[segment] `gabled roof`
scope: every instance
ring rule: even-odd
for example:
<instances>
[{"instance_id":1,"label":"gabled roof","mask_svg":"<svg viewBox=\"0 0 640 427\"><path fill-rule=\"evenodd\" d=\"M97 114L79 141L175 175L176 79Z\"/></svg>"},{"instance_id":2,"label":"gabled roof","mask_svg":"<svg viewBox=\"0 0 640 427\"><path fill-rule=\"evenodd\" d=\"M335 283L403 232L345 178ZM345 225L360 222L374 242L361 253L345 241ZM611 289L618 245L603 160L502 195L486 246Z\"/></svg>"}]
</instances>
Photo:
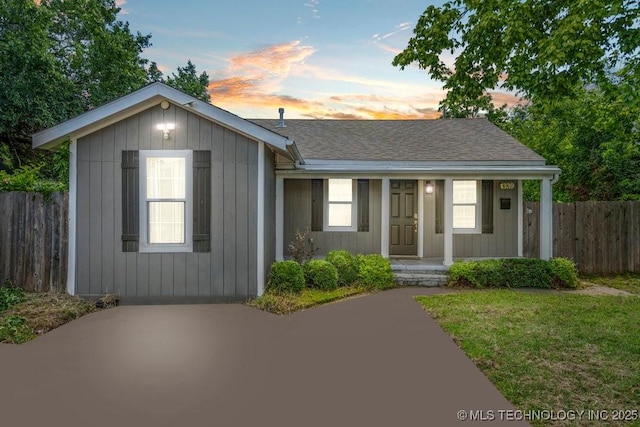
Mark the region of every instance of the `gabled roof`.
<instances>
[{"instance_id":1,"label":"gabled roof","mask_svg":"<svg viewBox=\"0 0 640 427\"><path fill-rule=\"evenodd\" d=\"M258 119L252 121L293 140L307 164L317 161L419 162L475 163L532 164L545 164L545 159L485 119L404 120L302 120L294 119L285 121L286 127L275 127L279 120L266 120Z\"/></svg>"},{"instance_id":2,"label":"gabled roof","mask_svg":"<svg viewBox=\"0 0 640 427\"><path fill-rule=\"evenodd\" d=\"M69 139L76 139L89 134L159 104L163 100L167 100L211 121L244 135L249 138L264 142L276 150L286 155L292 151L293 143L285 137L263 127L243 119L229 112L197 99L162 83L156 82L106 104L33 135L32 144L34 148L52 148Z\"/></svg>"}]
</instances>

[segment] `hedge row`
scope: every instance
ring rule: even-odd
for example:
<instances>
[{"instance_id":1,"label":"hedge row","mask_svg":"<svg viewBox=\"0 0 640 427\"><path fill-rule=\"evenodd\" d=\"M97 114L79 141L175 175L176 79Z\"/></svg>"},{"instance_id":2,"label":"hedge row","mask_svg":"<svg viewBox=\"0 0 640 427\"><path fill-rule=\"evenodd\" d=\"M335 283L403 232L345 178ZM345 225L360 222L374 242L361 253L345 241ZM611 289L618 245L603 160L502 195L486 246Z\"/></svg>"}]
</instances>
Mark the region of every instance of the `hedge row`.
<instances>
[{"instance_id":1,"label":"hedge row","mask_svg":"<svg viewBox=\"0 0 640 427\"><path fill-rule=\"evenodd\" d=\"M529 258L518 258L516 259L493 259L477 261L457 261L449 268L449 284L453 286L462 286L478 288L499 287L516 288L527 287L547 289L554 288L578 288L579 282L575 265L570 259L556 258L547 261Z\"/></svg>"},{"instance_id":2,"label":"hedge row","mask_svg":"<svg viewBox=\"0 0 640 427\"><path fill-rule=\"evenodd\" d=\"M357 284L370 289L385 289L393 286L393 278L390 261L377 254L355 256L346 251L336 250L328 253L325 259L316 259L308 261L302 265L294 261L282 261L276 262L272 265L267 288L268 292L277 294L288 293L297 293L303 290L305 286L325 290L332 290L340 286L349 286Z\"/></svg>"}]
</instances>

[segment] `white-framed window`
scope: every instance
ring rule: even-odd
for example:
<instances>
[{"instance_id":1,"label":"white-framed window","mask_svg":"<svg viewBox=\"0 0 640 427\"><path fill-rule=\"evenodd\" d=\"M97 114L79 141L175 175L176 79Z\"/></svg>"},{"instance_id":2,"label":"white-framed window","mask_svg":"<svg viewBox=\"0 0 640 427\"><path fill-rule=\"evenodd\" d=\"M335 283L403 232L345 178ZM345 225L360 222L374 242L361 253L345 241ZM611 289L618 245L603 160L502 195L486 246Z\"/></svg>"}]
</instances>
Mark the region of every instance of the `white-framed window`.
<instances>
[{"instance_id":1,"label":"white-framed window","mask_svg":"<svg viewBox=\"0 0 640 427\"><path fill-rule=\"evenodd\" d=\"M452 199L453 205L453 229L455 233L481 233L481 219L480 217L481 209L480 205L481 201L481 181L471 180L453 180L453 195Z\"/></svg>"},{"instance_id":2,"label":"white-framed window","mask_svg":"<svg viewBox=\"0 0 640 427\"><path fill-rule=\"evenodd\" d=\"M140 150L140 252L191 252L193 248L192 237L193 216L192 212L193 176L193 156L191 150Z\"/></svg>"},{"instance_id":3,"label":"white-framed window","mask_svg":"<svg viewBox=\"0 0 640 427\"><path fill-rule=\"evenodd\" d=\"M357 180L353 179L333 178L325 179L324 198L324 231L357 231Z\"/></svg>"}]
</instances>

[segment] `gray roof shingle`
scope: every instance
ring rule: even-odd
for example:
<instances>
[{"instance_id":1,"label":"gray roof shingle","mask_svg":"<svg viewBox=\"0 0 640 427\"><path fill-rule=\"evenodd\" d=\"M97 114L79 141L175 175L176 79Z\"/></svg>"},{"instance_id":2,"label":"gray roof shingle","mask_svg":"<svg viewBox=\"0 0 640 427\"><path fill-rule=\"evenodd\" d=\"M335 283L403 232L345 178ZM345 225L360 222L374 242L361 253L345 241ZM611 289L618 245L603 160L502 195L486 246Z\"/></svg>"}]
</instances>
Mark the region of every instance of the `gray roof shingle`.
<instances>
[{"instance_id":1,"label":"gray roof shingle","mask_svg":"<svg viewBox=\"0 0 640 427\"><path fill-rule=\"evenodd\" d=\"M275 127L279 120L263 119L252 119L251 121L290 139L294 140L304 159L327 160L396 161L450 161L463 162L467 161L539 162L544 164L544 159L486 119L402 120L285 120L286 127L282 128Z\"/></svg>"}]
</instances>

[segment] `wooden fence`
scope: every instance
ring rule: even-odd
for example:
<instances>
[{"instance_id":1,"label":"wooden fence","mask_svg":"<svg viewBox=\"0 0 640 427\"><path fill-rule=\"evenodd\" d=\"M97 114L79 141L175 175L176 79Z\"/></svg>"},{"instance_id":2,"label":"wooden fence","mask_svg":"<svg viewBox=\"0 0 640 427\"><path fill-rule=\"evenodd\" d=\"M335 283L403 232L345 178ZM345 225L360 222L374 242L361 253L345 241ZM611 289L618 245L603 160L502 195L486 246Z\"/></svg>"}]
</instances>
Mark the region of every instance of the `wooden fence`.
<instances>
[{"instance_id":1,"label":"wooden fence","mask_svg":"<svg viewBox=\"0 0 640 427\"><path fill-rule=\"evenodd\" d=\"M578 266L579 272L589 274L608 274L632 272L640 272L640 202L593 202L553 203L553 256L571 258ZM524 237L523 241L525 257L537 257L539 253L539 202L526 202L524 208Z\"/></svg>"},{"instance_id":2,"label":"wooden fence","mask_svg":"<svg viewBox=\"0 0 640 427\"><path fill-rule=\"evenodd\" d=\"M0 193L0 286L9 280L14 284L30 291L64 292L66 288L68 232L68 194L54 193L49 199L37 193L14 192Z\"/></svg>"}]
</instances>

